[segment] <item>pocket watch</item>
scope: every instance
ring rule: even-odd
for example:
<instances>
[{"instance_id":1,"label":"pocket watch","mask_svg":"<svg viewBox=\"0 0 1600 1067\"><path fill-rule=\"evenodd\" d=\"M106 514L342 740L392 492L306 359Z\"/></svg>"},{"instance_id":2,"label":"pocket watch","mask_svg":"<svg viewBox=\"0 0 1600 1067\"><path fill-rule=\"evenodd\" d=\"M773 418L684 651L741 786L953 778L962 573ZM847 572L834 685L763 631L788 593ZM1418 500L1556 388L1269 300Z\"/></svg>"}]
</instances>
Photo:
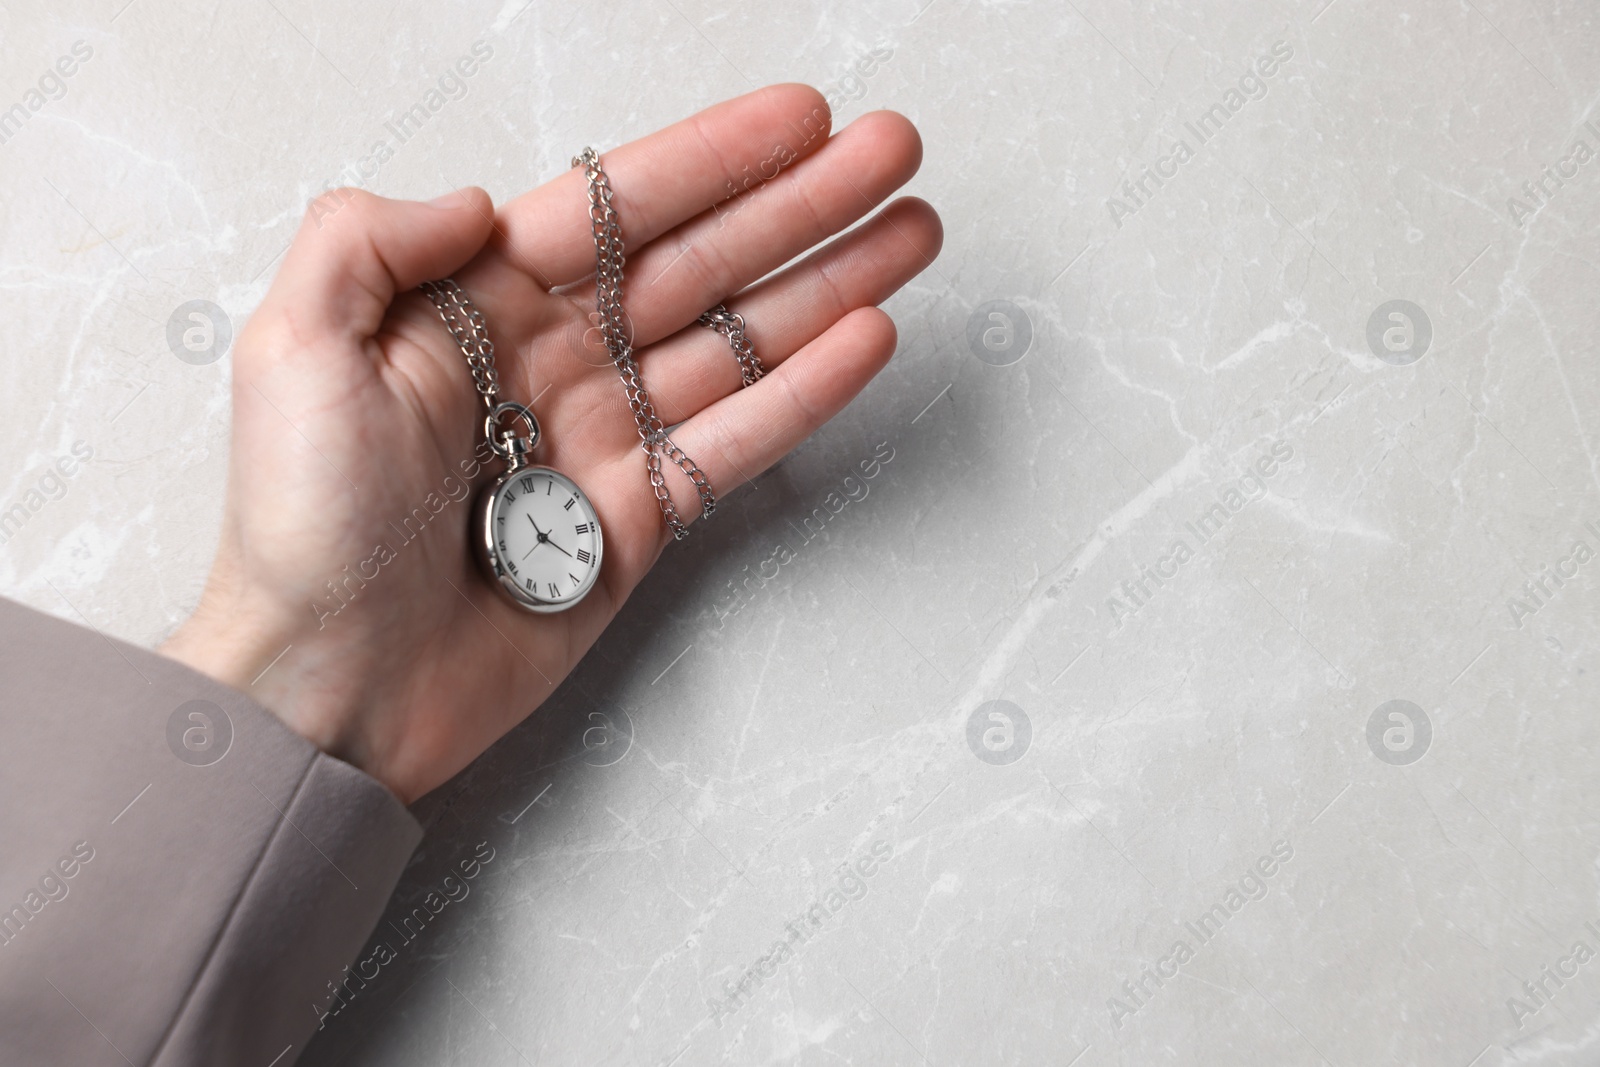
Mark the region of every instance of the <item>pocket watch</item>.
<instances>
[{"instance_id":1,"label":"pocket watch","mask_svg":"<svg viewBox=\"0 0 1600 1067\"><path fill-rule=\"evenodd\" d=\"M570 477L550 467L528 464L527 458L539 440L539 426L532 412L523 405L503 401L495 406L485 420L485 432L494 451L508 462L506 470L484 491L477 507L477 548L487 573L516 605L534 613L559 612L575 605L590 591L598 577L603 554L603 539L597 514L588 497ZM497 423L509 414L524 422L531 432L523 438L506 429L495 438Z\"/></svg>"}]
</instances>

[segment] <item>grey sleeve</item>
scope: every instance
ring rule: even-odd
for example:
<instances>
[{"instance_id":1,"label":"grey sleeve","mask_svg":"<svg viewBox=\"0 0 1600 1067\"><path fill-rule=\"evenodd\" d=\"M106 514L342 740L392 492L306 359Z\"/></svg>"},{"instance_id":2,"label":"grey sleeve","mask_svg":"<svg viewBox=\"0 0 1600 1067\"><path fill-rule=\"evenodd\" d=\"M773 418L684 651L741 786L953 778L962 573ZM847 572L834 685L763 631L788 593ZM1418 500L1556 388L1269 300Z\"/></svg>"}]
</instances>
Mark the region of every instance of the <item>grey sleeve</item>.
<instances>
[{"instance_id":1,"label":"grey sleeve","mask_svg":"<svg viewBox=\"0 0 1600 1067\"><path fill-rule=\"evenodd\" d=\"M0 1064L289 1067L314 1033L331 987L368 939L422 831L398 799L375 779L321 752L248 697L165 658L0 599Z\"/></svg>"}]
</instances>

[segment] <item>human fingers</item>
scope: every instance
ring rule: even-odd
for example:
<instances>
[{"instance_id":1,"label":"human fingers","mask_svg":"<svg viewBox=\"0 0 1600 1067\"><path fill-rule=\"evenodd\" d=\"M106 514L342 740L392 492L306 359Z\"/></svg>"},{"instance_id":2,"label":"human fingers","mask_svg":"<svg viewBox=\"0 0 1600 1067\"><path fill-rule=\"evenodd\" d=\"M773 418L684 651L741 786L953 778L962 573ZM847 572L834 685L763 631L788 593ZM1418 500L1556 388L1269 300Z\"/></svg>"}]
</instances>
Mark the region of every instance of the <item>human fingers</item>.
<instances>
[{"instance_id":1,"label":"human fingers","mask_svg":"<svg viewBox=\"0 0 1600 1067\"><path fill-rule=\"evenodd\" d=\"M631 254L629 261L628 307L635 346L648 345L692 322L700 313L857 222L916 174L922 155L920 136L909 120L891 111L866 114L838 133L813 156L799 162L763 186L714 211L705 212Z\"/></svg>"},{"instance_id":2,"label":"human fingers","mask_svg":"<svg viewBox=\"0 0 1600 1067\"><path fill-rule=\"evenodd\" d=\"M832 118L820 93L806 85L780 83L725 101L648 136L600 154L614 191L613 203L621 219L625 244L632 250L728 198L753 178L818 149L828 138ZM545 288L577 282L594 271L595 261L585 177L575 168L502 206L496 222L510 259L524 267Z\"/></svg>"},{"instance_id":3,"label":"human fingers","mask_svg":"<svg viewBox=\"0 0 1600 1067\"><path fill-rule=\"evenodd\" d=\"M799 262L726 301L728 308L744 317L746 336L767 371L772 371L850 312L880 304L933 262L942 244L942 227L935 209L918 198L898 199L868 223L840 237ZM669 423L679 422L742 387L741 371L725 338L708 329L692 324L640 353L641 367L663 418Z\"/></svg>"},{"instance_id":4,"label":"human fingers","mask_svg":"<svg viewBox=\"0 0 1600 1067\"><path fill-rule=\"evenodd\" d=\"M720 496L753 479L790 452L845 407L890 360L896 345L896 329L890 317L878 308L861 308L849 313L750 388L738 390L710 405L673 431L673 441L693 457ZM668 482L673 499L685 521L692 521L700 512L694 488L687 479L675 478Z\"/></svg>"},{"instance_id":5,"label":"human fingers","mask_svg":"<svg viewBox=\"0 0 1600 1067\"><path fill-rule=\"evenodd\" d=\"M362 340L375 334L396 294L410 289L426 280L447 275L476 255L491 233L492 205L486 191L470 186L427 203L386 198L358 189L338 189L313 202L261 307L266 314L281 313L294 325L297 336L314 333L334 338Z\"/></svg>"}]
</instances>

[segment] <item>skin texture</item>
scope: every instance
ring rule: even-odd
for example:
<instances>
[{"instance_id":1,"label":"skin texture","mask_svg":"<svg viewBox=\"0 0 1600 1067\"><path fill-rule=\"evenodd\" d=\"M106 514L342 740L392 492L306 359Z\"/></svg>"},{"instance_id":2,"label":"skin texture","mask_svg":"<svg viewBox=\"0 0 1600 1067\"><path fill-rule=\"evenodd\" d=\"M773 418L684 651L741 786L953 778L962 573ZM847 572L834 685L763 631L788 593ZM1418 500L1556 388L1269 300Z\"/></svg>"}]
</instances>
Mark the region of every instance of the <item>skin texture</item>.
<instances>
[{"instance_id":1,"label":"skin texture","mask_svg":"<svg viewBox=\"0 0 1600 1067\"><path fill-rule=\"evenodd\" d=\"M346 189L314 202L265 300L241 333L234 353L232 451L221 541L199 606L160 651L253 696L321 749L370 773L408 803L447 780L541 704L596 639L671 540L645 476L645 459L620 381L593 326L595 262L583 173L574 169L496 209L483 189L463 188L426 205ZM625 304L645 382L674 439L704 469L722 502L837 414L893 356L894 323L876 306L931 263L943 240L939 218L925 202L907 197L878 209L920 166L921 140L908 120L891 112L868 113L835 133L821 95L807 86L779 84L724 103L603 155L627 245ZM462 356L417 284L453 275L488 318L505 398L532 404L545 434L531 460L569 474L595 503L606 539L603 567L594 589L575 609L543 617L519 611L487 582L468 543L476 491L503 469L496 460L477 473L468 499L449 503L408 543L395 531L414 508L461 493L461 466L482 440L483 409ZM725 339L692 323L699 312L723 299L740 314L769 375L746 391ZM666 464L667 485L685 522L700 514L692 483ZM369 564L382 542L394 559Z\"/></svg>"}]
</instances>

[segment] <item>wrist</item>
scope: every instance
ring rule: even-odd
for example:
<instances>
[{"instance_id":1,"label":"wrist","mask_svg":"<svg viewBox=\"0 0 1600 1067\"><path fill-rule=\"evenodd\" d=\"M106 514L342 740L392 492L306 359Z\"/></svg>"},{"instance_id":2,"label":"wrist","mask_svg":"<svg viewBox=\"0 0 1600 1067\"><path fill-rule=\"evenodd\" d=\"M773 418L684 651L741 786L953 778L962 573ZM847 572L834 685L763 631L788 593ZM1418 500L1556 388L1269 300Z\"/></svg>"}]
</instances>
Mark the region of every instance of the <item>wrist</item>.
<instances>
[{"instance_id":1,"label":"wrist","mask_svg":"<svg viewBox=\"0 0 1600 1067\"><path fill-rule=\"evenodd\" d=\"M208 600L203 600L192 616L156 648L158 652L216 680L260 699L252 689L276 665L274 661L293 643L288 638L279 644L272 634L280 629L265 624L267 620L243 611L224 612L210 608Z\"/></svg>"},{"instance_id":2,"label":"wrist","mask_svg":"<svg viewBox=\"0 0 1600 1067\"><path fill-rule=\"evenodd\" d=\"M195 611L156 651L245 694L324 753L356 766L405 799L378 771L362 729L357 697L362 687L326 657L331 650L318 647L315 628L299 619L288 618L260 600L240 595L225 595L209 590Z\"/></svg>"}]
</instances>

